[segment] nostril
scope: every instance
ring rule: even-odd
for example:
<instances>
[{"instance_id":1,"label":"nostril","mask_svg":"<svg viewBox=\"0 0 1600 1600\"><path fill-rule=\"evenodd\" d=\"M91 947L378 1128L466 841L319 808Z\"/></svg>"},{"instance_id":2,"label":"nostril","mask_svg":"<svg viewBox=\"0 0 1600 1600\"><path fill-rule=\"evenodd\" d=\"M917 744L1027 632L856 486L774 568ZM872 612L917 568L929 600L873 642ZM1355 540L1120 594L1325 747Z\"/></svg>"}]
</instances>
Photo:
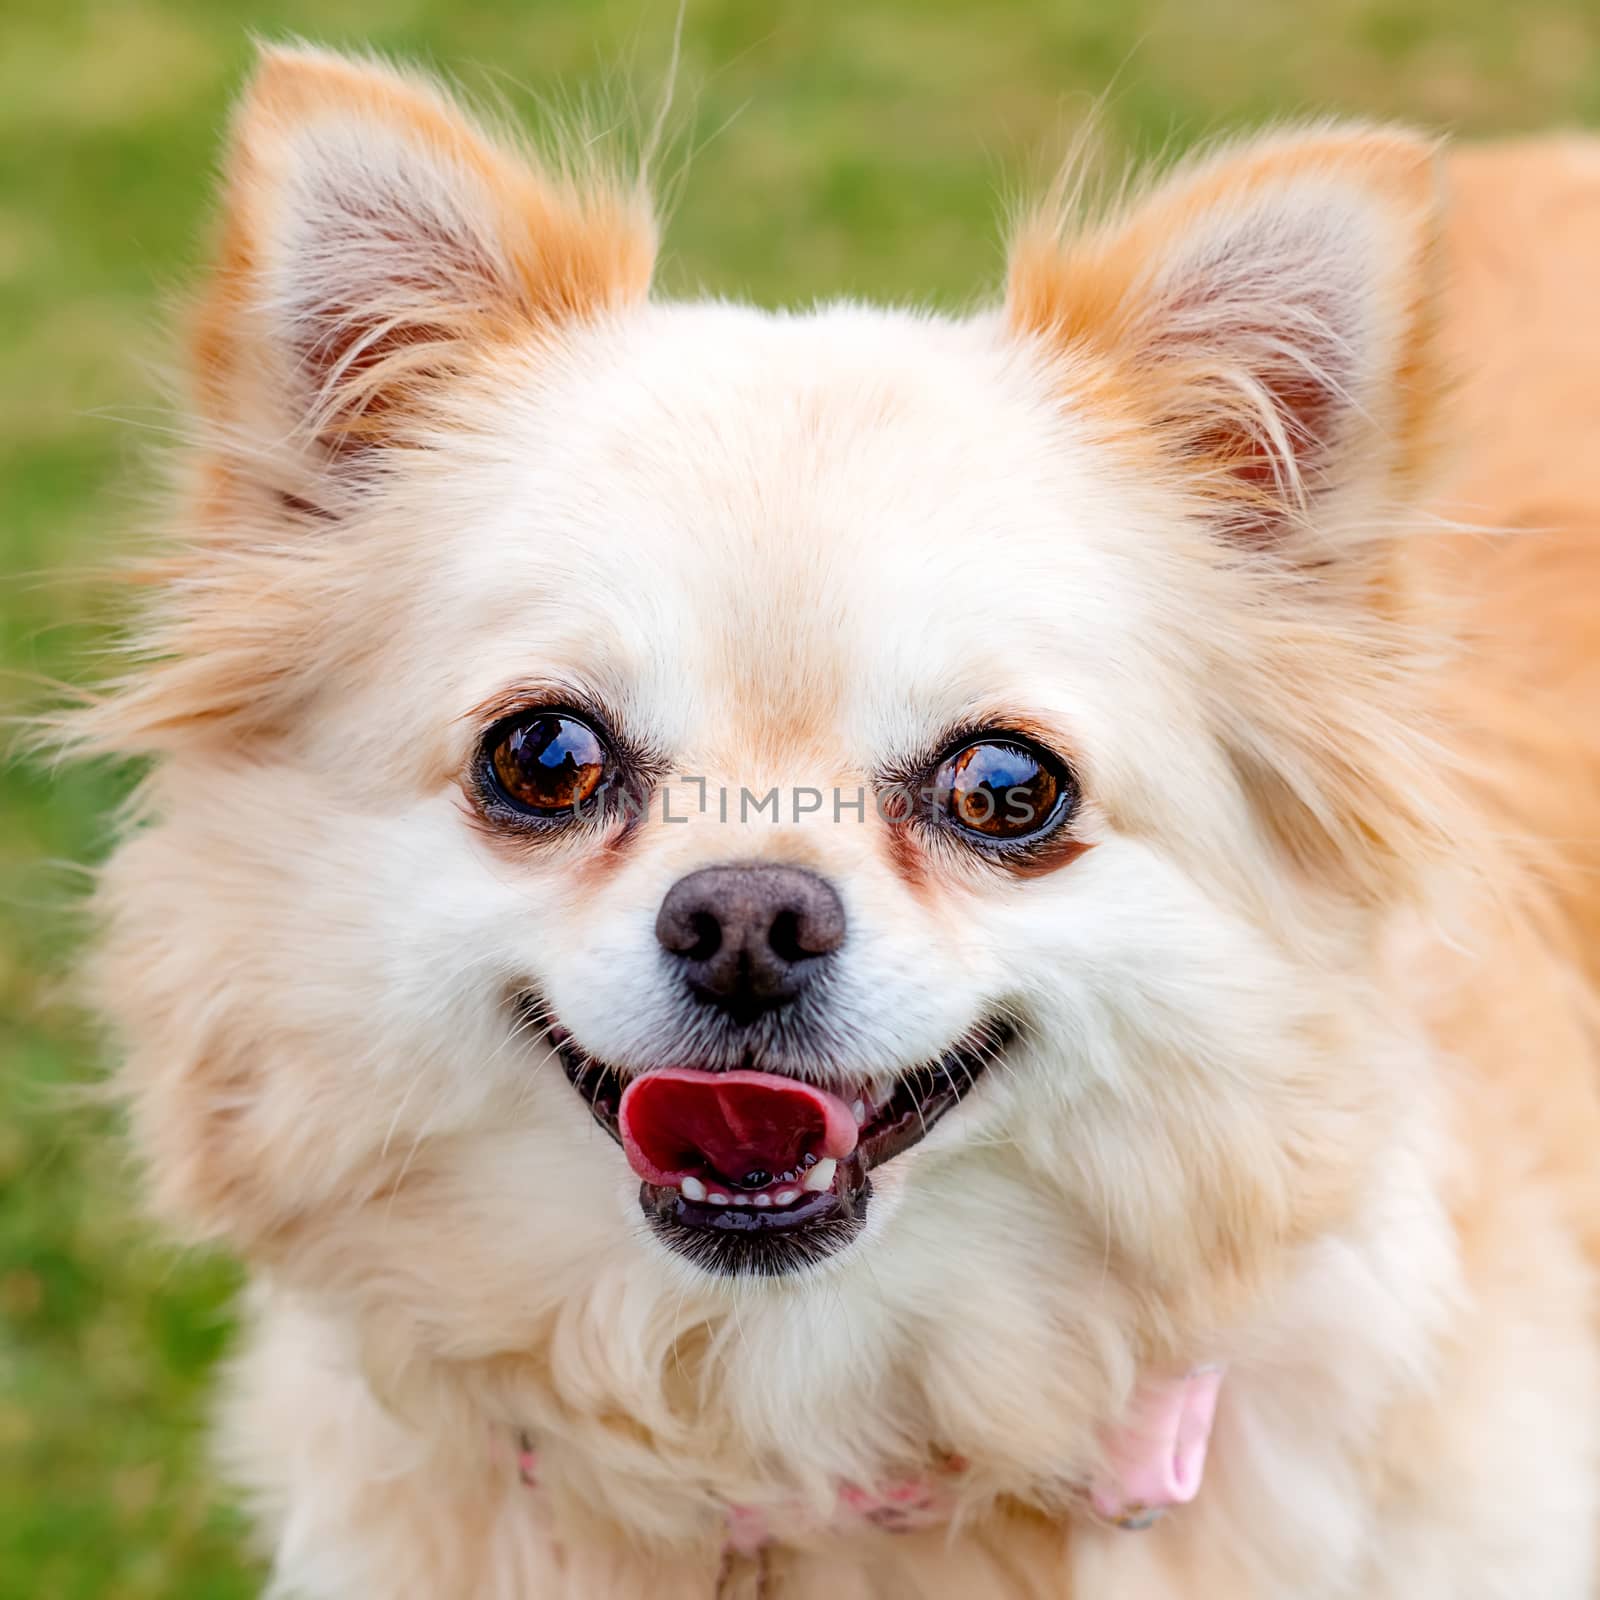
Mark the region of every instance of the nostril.
<instances>
[{"instance_id":1,"label":"nostril","mask_svg":"<svg viewBox=\"0 0 1600 1600\"><path fill-rule=\"evenodd\" d=\"M778 913L771 925L768 935L768 941L771 948L781 961L790 964L798 963L813 954L803 945L801 933L801 919L798 913L790 908Z\"/></svg>"},{"instance_id":2,"label":"nostril","mask_svg":"<svg viewBox=\"0 0 1600 1600\"><path fill-rule=\"evenodd\" d=\"M722 943L722 929L719 920L710 912L693 912L688 919L688 928L692 941L679 952L688 960L698 962L706 961L716 954Z\"/></svg>"}]
</instances>

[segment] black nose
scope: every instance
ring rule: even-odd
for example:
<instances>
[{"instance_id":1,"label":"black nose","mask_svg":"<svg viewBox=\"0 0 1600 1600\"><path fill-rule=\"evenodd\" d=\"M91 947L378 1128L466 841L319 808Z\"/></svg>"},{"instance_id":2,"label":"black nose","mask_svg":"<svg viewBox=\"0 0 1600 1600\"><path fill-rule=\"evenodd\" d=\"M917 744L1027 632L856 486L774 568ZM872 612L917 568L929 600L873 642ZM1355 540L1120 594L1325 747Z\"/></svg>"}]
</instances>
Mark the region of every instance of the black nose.
<instances>
[{"instance_id":1,"label":"black nose","mask_svg":"<svg viewBox=\"0 0 1600 1600\"><path fill-rule=\"evenodd\" d=\"M820 876L799 868L775 865L710 866L686 875L669 890L657 915L656 934L664 949L680 960L688 984L698 997L744 1022L792 1000L845 939L845 911L834 889Z\"/></svg>"}]
</instances>

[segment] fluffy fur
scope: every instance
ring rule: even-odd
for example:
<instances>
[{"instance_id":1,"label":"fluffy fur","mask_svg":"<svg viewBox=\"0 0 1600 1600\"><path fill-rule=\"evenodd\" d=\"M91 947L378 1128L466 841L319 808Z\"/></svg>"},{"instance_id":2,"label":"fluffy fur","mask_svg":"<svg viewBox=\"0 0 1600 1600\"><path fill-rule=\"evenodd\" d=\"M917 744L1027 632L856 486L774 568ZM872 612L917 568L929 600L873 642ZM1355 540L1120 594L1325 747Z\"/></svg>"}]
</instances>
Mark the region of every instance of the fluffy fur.
<instances>
[{"instance_id":1,"label":"fluffy fur","mask_svg":"<svg viewBox=\"0 0 1600 1600\"><path fill-rule=\"evenodd\" d=\"M1589 600L1600 573L1592 284L1600 252L1600 155L1577 142L1446 156L1402 132L1325 128L1220 151L1094 222L1040 215L1016 239L1005 305L964 322L840 304L801 316L649 298L653 224L634 185L541 170L418 80L308 51L267 55L233 128L220 251L192 340L197 435L183 533L140 639L146 658L75 724L86 747L157 758L104 884L98 993L123 1042L122 1082L160 1213L250 1262L249 1335L230 1373L220 1436L288 1597L672 1597L1115 1596L1119 1600L1585 1600L1597 1584L1596 1039L1600 675ZM585 1048L628 1069L659 1059L672 1011L650 932L665 888L698 864L751 857L809 864L841 887L853 931L817 1073L887 1075L939 1051L997 1005L1023 1024L1006 1057L929 1140L881 1170L867 1237L806 1275L768 1283L709 1279L643 1234L629 1171L506 997L532 983ZM513 844L473 818L461 781L490 708L521 687L583 688L682 771L731 788L865 786L957 725L1024 725L1070 756L1085 788L1081 852L1029 877L908 841L871 813L648 826L614 839ZM1141 1371L1229 1363L1211 1466L1199 1500L1141 1535L1094 1525L1077 1494ZM876 1482L962 1459L953 1521L933 1534L819 1532L840 1484ZM766 1508L781 1537L756 1559L723 1557L727 1505ZM538 1433L543 1486L523 1488L509 1456L516 1429Z\"/></svg>"}]
</instances>

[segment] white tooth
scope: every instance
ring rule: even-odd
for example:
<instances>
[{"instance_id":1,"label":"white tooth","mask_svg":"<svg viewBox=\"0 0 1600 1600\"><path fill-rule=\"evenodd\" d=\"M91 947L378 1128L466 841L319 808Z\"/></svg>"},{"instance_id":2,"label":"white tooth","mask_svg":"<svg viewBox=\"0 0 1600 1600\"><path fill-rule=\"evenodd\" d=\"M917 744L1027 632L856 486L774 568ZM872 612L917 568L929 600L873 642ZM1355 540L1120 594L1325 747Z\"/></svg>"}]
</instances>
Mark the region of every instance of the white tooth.
<instances>
[{"instance_id":1,"label":"white tooth","mask_svg":"<svg viewBox=\"0 0 1600 1600\"><path fill-rule=\"evenodd\" d=\"M837 1168L837 1161L831 1157L819 1162L809 1170L802 1181L802 1186L806 1191L821 1192L831 1187Z\"/></svg>"},{"instance_id":2,"label":"white tooth","mask_svg":"<svg viewBox=\"0 0 1600 1600\"><path fill-rule=\"evenodd\" d=\"M866 1119L866 1108L863 1100L858 1099L852 1104L851 1111L857 1126L863 1125Z\"/></svg>"},{"instance_id":3,"label":"white tooth","mask_svg":"<svg viewBox=\"0 0 1600 1600\"><path fill-rule=\"evenodd\" d=\"M766 1192L762 1192L755 1195L753 1204L758 1207L770 1207L772 1203L772 1198L770 1194Z\"/></svg>"},{"instance_id":4,"label":"white tooth","mask_svg":"<svg viewBox=\"0 0 1600 1600\"><path fill-rule=\"evenodd\" d=\"M736 1193L731 1196L732 1203L737 1206L749 1206L752 1202L751 1197L745 1193Z\"/></svg>"},{"instance_id":5,"label":"white tooth","mask_svg":"<svg viewBox=\"0 0 1600 1600\"><path fill-rule=\"evenodd\" d=\"M682 1179L680 1185L680 1191L685 1198L695 1202L704 1202L707 1197L707 1189L703 1182L690 1174Z\"/></svg>"},{"instance_id":6,"label":"white tooth","mask_svg":"<svg viewBox=\"0 0 1600 1600\"><path fill-rule=\"evenodd\" d=\"M709 1191L708 1198L710 1203L716 1205L727 1205L731 1202L728 1194L717 1191Z\"/></svg>"},{"instance_id":7,"label":"white tooth","mask_svg":"<svg viewBox=\"0 0 1600 1600\"><path fill-rule=\"evenodd\" d=\"M790 1188L777 1190L774 1196L775 1203L782 1205L791 1203L800 1197L801 1190Z\"/></svg>"}]
</instances>

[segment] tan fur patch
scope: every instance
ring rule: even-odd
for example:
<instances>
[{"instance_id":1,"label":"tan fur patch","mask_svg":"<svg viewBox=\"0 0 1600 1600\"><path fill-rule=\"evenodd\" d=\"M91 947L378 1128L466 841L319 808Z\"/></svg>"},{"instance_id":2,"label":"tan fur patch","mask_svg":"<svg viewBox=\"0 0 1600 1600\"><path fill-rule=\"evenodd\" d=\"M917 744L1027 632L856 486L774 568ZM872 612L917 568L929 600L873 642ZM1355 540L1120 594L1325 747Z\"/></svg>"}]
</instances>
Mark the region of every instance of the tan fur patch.
<instances>
[{"instance_id":1,"label":"tan fur patch","mask_svg":"<svg viewBox=\"0 0 1600 1600\"><path fill-rule=\"evenodd\" d=\"M1405 263L1388 290L1401 332L1383 390L1390 409L1382 421L1397 483L1415 486L1430 460L1428 443L1441 383L1432 335L1438 279L1439 173L1435 148L1408 134L1358 131L1224 148L1142 193L1110 219L1088 228L1069 210L1046 209L1028 218L1013 239L1008 268L1006 314L1012 328L1062 350L1111 363L1105 380L1095 389L1096 402L1173 433L1175 446L1208 494L1250 499L1260 485L1242 468L1256 446L1242 397L1222 391L1203 351L1174 361L1157 357L1147 325L1154 270L1216 215L1242 211L1264 195L1304 182L1348 184L1382 205L1397 235L1396 257Z\"/></svg>"},{"instance_id":2,"label":"tan fur patch","mask_svg":"<svg viewBox=\"0 0 1600 1600\"><path fill-rule=\"evenodd\" d=\"M392 303L350 308L364 327L384 330L345 379L344 425L367 437L380 426L384 399L437 375L448 351L472 353L640 298L647 292L657 241L645 194L594 173L585 178L549 175L535 169L524 155L488 138L434 85L370 63L357 63L313 51L275 50L267 53L236 114L225 172L222 232L212 286L197 315L191 349L202 408L228 417L251 364L253 308L266 239L276 225L294 145L325 123L362 123L419 149L466 183L477 183L497 250L495 259L465 257L453 264L475 293L452 303L428 280L394 282Z\"/></svg>"}]
</instances>

